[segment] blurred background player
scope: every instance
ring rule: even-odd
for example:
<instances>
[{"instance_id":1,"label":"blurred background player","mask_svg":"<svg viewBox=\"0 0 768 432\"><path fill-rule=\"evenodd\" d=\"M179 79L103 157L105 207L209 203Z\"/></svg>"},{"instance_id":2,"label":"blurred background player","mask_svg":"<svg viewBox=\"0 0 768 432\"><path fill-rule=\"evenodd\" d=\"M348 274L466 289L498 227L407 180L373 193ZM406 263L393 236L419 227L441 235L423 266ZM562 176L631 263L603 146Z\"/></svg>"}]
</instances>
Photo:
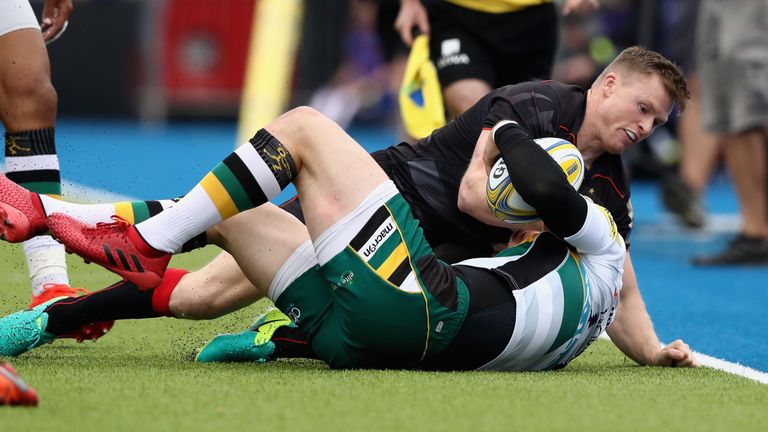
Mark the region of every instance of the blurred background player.
<instances>
[{"instance_id":1,"label":"blurred background player","mask_svg":"<svg viewBox=\"0 0 768 432\"><path fill-rule=\"evenodd\" d=\"M718 0L702 0L698 22L697 51L701 82L701 99L702 122L705 128L719 136L724 146L725 163L736 191L741 212L742 224L740 231L724 250L713 255L696 257L692 262L699 265L768 265L768 186L766 172L766 143L768 128L768 2L761 0L748 0L737 2L729 2Z\"/></svg>"},{"instance_id":2,"label":"blurred background player","mask_svg":"<svg viewBox=\"0 0 768 432\"><path fill-rule=\"evenodd\" d=\"M559 35L557 14L554 3L550 0L539 1L523 0L492 0L486 1L464 0L401 0L401 7L395 22L395 27L406 44L411 46L414 28L430 37L430 56L438 72L438 77L443 88L444 101L450 117L456 116L472 106L493 88L534 79L548 79L551 75ZM566 0L563 10L564 15L575 11L590 11L598 7L596 0Z\"/></svg>"},{"instance_id":3,"label":"blurred background player","mask_svg":"<svg viewBox=\"0 0 768 432\"><path fill-rule=\"evenodd\" d=\"M700 124L698 100L700 96L694 56L696 20L699 6L697 0L655 0L643 2L638 6L637 35L636 43L656 49L677 64L686 74L692 94L692 104L682 113L674 112L670 126L647 141L651 156L644 159L655 159L657 166L655 170L660 178L662 202L686 227L697 229L705 227L706 219L701 195L709 181L717 160L718 150L714 137L703 132Z\"/></svg>"}]
</instances>

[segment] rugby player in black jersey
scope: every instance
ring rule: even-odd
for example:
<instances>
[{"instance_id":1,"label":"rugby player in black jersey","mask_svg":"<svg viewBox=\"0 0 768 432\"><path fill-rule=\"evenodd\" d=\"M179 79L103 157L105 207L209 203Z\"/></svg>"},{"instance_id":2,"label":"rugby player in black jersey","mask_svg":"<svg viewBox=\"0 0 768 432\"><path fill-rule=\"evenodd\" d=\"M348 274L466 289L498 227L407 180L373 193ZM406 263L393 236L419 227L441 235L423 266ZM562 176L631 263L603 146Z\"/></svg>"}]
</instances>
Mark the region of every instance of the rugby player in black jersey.
<instances>
[{"instance_id":1,"label":"rugby player in black jersey","mask_svg":"<svg viewBox=\"0 0 768 432\"><path fill-rule=\"evenodd\" d=\"M623 237L627 240L631 226L631 209L626 178L618 155L628 146L647 137L657 125L666 121L673 101L684 107L687 95L685 80L677 68L658 54L641 48L631 48L624 51L603 73L588 91L552 82L524 83L495 90L458 118L412 147L404 144L377 153L373 156L397 186L424 228L425 236L439 254L444 245L450 261L469 256L489 256L494 242L504 243L511 232L502 226L493 227L482 223L504 225L491 216L484 204L485 173L481 157L490 127L500 120L516 120L532 138L554 136L574 142L582 153L589 169L581 190L611 212ZM140 292L130 283L118 284L102 295L86 296L75 302L50 307L50 323L58 324L56 334L79 320L97 321L116 318L135 318L165 315L187 318L212 318L253 302L252 286L227 254L222 254L208 266L194 273L170 272L154 292ZM640 364L652 364L658 349L658 341L640 295L628 253L625 261L621 310L625 310L608 330L621 350ZM122 310L126 304L138 305L130 311ZM105 294L118 301L108 301Z\"/></svg>"}]
</instances>

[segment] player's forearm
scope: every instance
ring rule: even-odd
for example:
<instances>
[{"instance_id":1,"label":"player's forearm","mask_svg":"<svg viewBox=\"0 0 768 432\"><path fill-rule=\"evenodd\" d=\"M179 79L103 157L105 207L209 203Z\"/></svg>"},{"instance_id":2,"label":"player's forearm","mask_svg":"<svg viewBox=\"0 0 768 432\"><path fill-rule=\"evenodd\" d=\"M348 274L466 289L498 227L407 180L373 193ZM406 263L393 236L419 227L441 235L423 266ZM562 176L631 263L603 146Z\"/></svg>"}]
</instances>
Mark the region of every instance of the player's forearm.
<instances>
[{"instance_id":1,"label":"player's forearm","mask_svg":"<svg viewBox=\"0 0 768 432\"><path fill-rule=\"evenodd\" d=\"M640 293L631 262L625 265L625 272L623 278L623 285L619 306L616 313L616 317L612 324L608 327L607 332L616 346L626 355L636 362L644 365L653 364L656 355L660 349L660 343L654 329L651 319L646 310L644 302Z\"/></svg>"},{"instance_id":2,"label":"player's forearm","mask_svg":"<svg viewBox=\"0 0 768 432\"><path fill-rule=\"evenodd\" d=\"M638 305L636 300L622 304L617 313L617 317L607 330L609 335L616 346L626 355L639 364L647 365L653 363L654 355L659 351L660 345L649 316L645 311L643 305Z\"/></svg>"},{"instance_id":3,"label":"player's forearm","mask_svg":"<svg viewBox=\"0 0 768 432\"><path fill-rule=\"evenodd\" d=\"M488 225L509 228L509 224L504 223L491 212L486 201L486 186L488 179L488 175L484 164L483 153L491 130L483 130L477 140L473 154L467 169L462 178L459 190L457 205L459 210Z\"/></svg>"},{"instance_id":4,"label":"player's forearm","mask_svg":"<svg viewBox=\"0 0 768 432\"><path fill-rule=\"evenodd\" d=\"M463 212L483 223L488 225L508 228L510 226L493 215L486 202L486 191L487 175L484 175L484 169L481 165L479 169L470 167L462 180L460 188L457 206Z\"/></svg>"}]
</instances>

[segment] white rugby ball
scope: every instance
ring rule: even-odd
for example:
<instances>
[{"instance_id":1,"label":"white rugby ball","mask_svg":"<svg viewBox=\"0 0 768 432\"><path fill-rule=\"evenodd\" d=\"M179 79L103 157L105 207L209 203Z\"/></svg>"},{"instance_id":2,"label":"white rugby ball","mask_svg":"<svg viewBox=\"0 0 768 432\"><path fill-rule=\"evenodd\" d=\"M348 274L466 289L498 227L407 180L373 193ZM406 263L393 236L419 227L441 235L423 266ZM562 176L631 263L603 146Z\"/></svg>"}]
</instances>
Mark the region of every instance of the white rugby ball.
<instances>
[{"instance_id":1,"label":"white rugby ball","mask_svg":"<svg viewBox=\"0 0 768 432\"><path fill-rule=\"evenodd\" d=\"M540 219L535 209L525 202L516 190L509 177L506 165L500 157L490 170L486 190L486 199L489 207L496 217L507 223L526 223L536 221ZM584 177L584 161L578 149L571 143L560 138L540 138L533 140L538 144L549 154L562 169L571 185L578 191Z\"/></svg>"}]
</instances>

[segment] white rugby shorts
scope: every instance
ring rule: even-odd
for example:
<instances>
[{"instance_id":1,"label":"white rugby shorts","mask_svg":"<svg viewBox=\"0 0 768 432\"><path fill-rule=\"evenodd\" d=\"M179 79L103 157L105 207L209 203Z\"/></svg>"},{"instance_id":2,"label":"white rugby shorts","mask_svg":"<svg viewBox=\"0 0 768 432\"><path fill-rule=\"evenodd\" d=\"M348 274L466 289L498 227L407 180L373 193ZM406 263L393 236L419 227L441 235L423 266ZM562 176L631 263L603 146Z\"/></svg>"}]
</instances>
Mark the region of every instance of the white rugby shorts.
<instances>
[{"instance_id":1,"label":"white rugby shorts","mask_svg":"<svg viewBox=\"0 0 768 432\"><path fill-rule=\"evenodd\" d=\"M40 28L38 21L28 0L0 0L0 37L13 31L26 28Z\"/></svg>"}]
</instances>

